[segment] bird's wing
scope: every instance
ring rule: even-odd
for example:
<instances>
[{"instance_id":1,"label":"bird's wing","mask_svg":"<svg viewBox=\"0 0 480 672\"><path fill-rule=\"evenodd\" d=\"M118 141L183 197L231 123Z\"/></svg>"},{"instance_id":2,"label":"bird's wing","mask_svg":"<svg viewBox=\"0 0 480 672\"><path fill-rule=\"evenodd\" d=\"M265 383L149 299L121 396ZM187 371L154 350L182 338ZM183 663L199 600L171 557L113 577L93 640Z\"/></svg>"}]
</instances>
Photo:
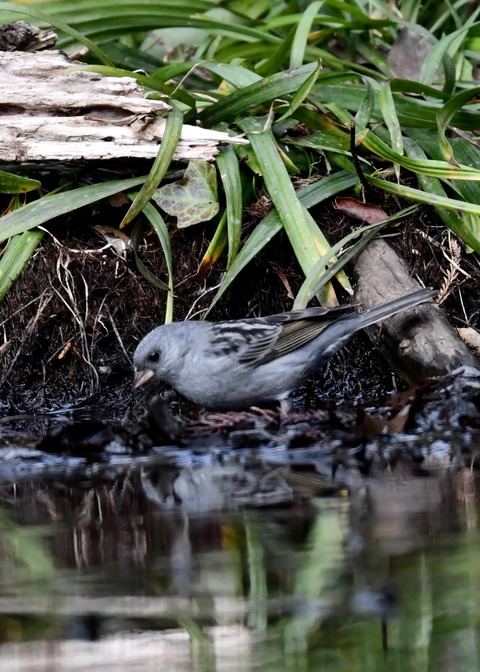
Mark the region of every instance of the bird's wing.
<instances>
[{"instance_id":1,"label":"bird's wing","mask_svg":"<svg viewBox=\"0 0 480 672\"><path fill-rule=\"evenodd\" d=\"M212 323L211 337L209 347L214 354L234 357L240 364L256 364L269 355L281 335L283 327L279 324L269 324L262 318L237 321L232 321Z\"/></svg>"},{"instance_id":2,"label":"bird's wing","mask_svg":"<svg viewBox=\"0 0 480 672\"><path fill-rule=\"evenodd\" d=\"M282 329L275 343L260 357L253 362L256 365L263 364L288 354L293 351L303 346L314 339L330 324L332 320L313 321L308 319L304 319L286 324Z\"/></svg>"},{"instance_id":3,"label":"bird's wing","mask_svg":"<svg viewBox=\"0 0 480 672\"><path fill-rule=\"evenodd\" d=\"M282 356L306 344L320 334L326 326L348 312L352 311L352 306L340 306L332 309L320 308L312 308L245 320L211 323L211 336L209 346L212 352L218 356L231 356L243 365L257 366Z\"/></svg>"},{"instance_id":4,"label":"bird's wing","mask_svg":"<svg viewBox=\"0 0 480 672\"><path fill-rule=\"evenodd\" d=\"M302 309L289 311L268 316L261 318L256 318L268 323L283 324L295 322L302 320L310 320L330 322L344 315L352 312L360 304L348 304L340 305L328 308L324 307L313 307Z\"/></svg>"},{"instance_id":5,"label":"bird's wing","mask_svg":"<svg viewBox=\"0 0 480 672\"><path fill-rule=\"evenodd\" d=\"M245 344L243 351L239 353L238 358L241 363L257 366L283 356L301 347L315 338L330 324L340 317L352 311L352 306L344 306L328 309L320 307L288 312L248 321L251 332L251 336Z\"/></svg>"}]
</instances>

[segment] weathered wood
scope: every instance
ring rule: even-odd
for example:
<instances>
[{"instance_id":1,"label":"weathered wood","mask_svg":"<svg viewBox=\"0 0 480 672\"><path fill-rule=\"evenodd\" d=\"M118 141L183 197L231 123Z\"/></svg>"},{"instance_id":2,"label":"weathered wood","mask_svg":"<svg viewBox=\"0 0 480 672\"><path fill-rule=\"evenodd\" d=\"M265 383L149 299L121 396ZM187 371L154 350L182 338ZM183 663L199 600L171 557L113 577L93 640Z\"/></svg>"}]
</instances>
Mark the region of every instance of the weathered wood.
<instances>
[{"instance_id":1,"label":"weathered wood","mask_svg":"<svg viewBox=\"0 0 480 672\"><path fill-rule=\"evenodd\" d=\"M60 160L64 161L142 158L153 159L157 154L166 124L165 116L172 107L165 101L146 98L142 89L132 77L108 77L96 73L71 69L82 65L57 51L45 51L38 53L0 52L0 162ZM224 143L247 144L244 138L232 137L225 133L184 125L179 143L174 156L175 160L205 159L212 160L218 152L218 145Z\"/></svg>"},{"instance_id":2,"label":"weathered wood","mask_svg":"<svg viewBox=\"0 0 480 672\"><path fill-rule=\"evenodd\" d=\"M26 51L31 52L54 47L57 41L57 37L56 33L50 30L40 30L38 27L31 25L24 21L18 21L0 26L0 51Z\"/></svg>"},{"instance_id":3,"label":"weathered wood","mask_svg":"<svg viewBox=\"0 0 480 672\"><path fill-rule=\"evenodd\" d=\"M399 374L411 384L418 385L433 377L444 375L462 366L480 367L480 363L462 341L449 323L442 309L432 303L422 305L394 316L377 327L369 329L369 333ZM358 280L356 299L360 301L363 307L369 307L395 298L403 294L420 289L418 282L411 277L407 265L384 239L374 240L359 256L356 265Z\"/></svg>"}]
</instances>

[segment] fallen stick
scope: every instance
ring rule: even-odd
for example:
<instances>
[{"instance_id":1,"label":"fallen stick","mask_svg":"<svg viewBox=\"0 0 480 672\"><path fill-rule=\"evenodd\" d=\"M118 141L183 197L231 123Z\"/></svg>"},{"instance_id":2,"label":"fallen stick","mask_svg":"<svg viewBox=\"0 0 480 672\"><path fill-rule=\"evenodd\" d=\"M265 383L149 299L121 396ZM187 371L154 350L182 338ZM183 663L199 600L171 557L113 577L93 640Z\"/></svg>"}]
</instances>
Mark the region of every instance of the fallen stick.
<instances>
[{"instance_id":1,"label":"fallen stick","mask_svg":"<svg viewBox=\"0 0 480 672\"><path fill-rule=\"evenodd\" d=\"M442 376L462 366L480 367L480 362L462 341L449 323L442 309L432 303L419 306L411 310L400 313L385 321L379 326L372 327L367 331L392 366L409 384L419 385L434 377ZM391 300L403 294L419 289L419 283L410 276L408 266L384 239L374 240L359 256L356 263L358 282L355 298L366 308Z\"/></svg>"}]
</instances>

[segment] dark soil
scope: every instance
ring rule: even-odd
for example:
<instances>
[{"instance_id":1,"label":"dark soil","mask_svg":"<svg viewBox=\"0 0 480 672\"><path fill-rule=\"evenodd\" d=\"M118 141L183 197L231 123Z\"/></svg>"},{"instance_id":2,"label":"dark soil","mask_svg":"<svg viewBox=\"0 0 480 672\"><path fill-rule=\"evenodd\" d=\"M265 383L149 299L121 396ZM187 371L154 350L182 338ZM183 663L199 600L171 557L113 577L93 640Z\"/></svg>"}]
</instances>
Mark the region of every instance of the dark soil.
<instances>
[{"instance_id":1,"label":"dark soil","mask_svg":"<svg viewBox=\"0 0 480 672\"><path fill-rule=\"evenodd\" d=\"M6 414L44 411L89 403L121 416L132 404L132 375L131 358L136 345L145 334L164 320L166 294L143 278L136 268L133 253L120 257L90 225L117 225L127 205L118 208L118 201L86 209L51 225L36 253L3 302L1 322L4 344L1 351L0 400ZM394 241L410 263L414 275L418 275L426 285L446 288L447 305L455 325L478 324L480 301L477 290L480 270L477 257L466 255L461 245L452 240L431 212L425 210L392 231ZM209 319L248 317L288 310L303 279L285 236L279 234L246 269L210 314ZM315 382L305 388L308 404L318 397L343 398L367 398L383 396L402 384L372 351L367 339L361 334L331 362L319 385ZM178 231L172 223L171 237L175 270L175 319L200 314L208 307L225 270L225 254L202 279L194 276L215 229L212 223ZM331 241L339 239L353 224L327 203L316 209L316 219ZM138 253L146 266L160 279L165 280L165 264L157 237L147 229ZM257 206L246 212L246 233L268 210L270 203L260 196ZM451 257L470 278L456 271L446 257ZM389 209L393 212L400 207L392 202Z\"/></svg>"}]
</instances>

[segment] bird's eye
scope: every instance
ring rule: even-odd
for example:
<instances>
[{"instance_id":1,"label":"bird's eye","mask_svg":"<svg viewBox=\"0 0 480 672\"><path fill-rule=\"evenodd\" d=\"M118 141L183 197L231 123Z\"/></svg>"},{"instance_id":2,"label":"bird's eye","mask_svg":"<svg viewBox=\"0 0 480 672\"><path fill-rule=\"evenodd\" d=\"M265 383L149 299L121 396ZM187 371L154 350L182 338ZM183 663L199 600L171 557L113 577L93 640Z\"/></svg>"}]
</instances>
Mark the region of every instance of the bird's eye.
<instances>
[{"instance_id":1,"label":"bird's eye","mask_svg":"<svg viewBox=\"0 0 480 672\"><path fill-rule=\"evenodd\" d=\"M159 361L160 355L161 354L157 351L153 351L148 357L148 360L153 363Z\"/></svg>"}]
</instances>

